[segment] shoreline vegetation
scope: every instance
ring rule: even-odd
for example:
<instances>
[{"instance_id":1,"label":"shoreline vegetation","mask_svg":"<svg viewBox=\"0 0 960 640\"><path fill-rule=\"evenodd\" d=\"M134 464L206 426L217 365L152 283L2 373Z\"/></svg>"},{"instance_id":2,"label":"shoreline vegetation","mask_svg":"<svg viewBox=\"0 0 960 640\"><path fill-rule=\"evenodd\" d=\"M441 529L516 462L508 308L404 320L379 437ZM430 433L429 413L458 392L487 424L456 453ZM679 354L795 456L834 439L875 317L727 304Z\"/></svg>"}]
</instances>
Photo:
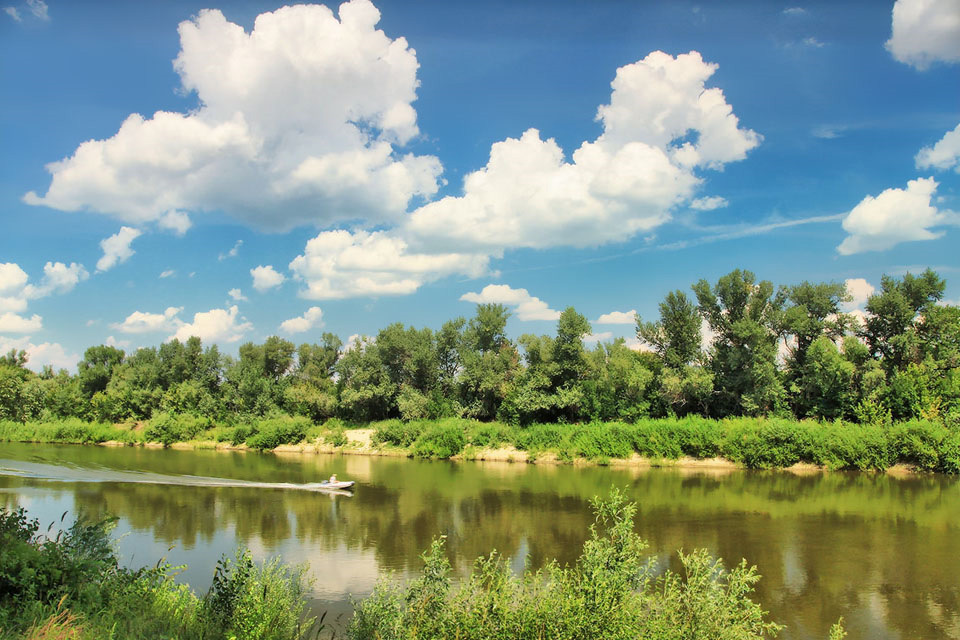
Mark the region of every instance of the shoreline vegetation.
<instances>
[{"instance_id":1,"label":"shoreline vegetation","mask_svg":"<svg viewBox=\"0 0 960 640\"><path fill-rule=\"evenodd\" d=\"M599 342L588 319L571 307L558 314L555 335L506 336L509 309L499 304L477 304L474 317L449 320L438 330L391 324L373 336L352 336L346 344L330 332L299 345L277 336L240 345L235 358L195 336L129 352L105 344L88 348L73 374L46 368L38 374L26 368L27 353L13 350L0 358L0 440L188 444L198 447L241 446L268 451L283 446L460 459L498 457L603 463L641 458L660 464L683 459L722 459L747 468L785 468L799 463L833 469L883 470L904 465L922 472L960 473L960 307L942 303L946 282L930 269L918 275L886 276L860 312L844 312L852 298L844 283L804 283L778 287L739 268L711 283L701 280L691 286L692 296L680 290L666 294L655 322L628 313L606 314L635 324L636 341ZM367 428L369 443L358 435Z\"/></svg>"},{"instance_id":2,"label":"shoreline vegetation","mask_svg":"<svg viewBox=\"0 0 960 640\"><path fill-rule=\"evenodd\" d=\"M403 583L391 575L380 578L370 596L358 600L344 636L350 640L384 640L528 638L628 638L757 640L776 637L783 627L769 620L761 605L751 598L761 575L743 560L729 569L702 549L678 554L680 571L659 568L646 543L634 532L636 506L615 488L607 498L592 500L595 519L577 562L567 567L552 561L539 570L512 571L510 562L495 552L477 559L467 576L454 577L442 535L421 555L423 567L415 578ZM219 559L209 589L200 597L188 586L174 581L178 570L161 559L154 567L132 570L120 565L110 533L114 521L89 522L81 518L57 533L39 533L40 523L29 518L24 510L2 508L0 518L0 638L98 640L102 638L144 639L161 637L188 640L297 640L337 634L307 612L307 596L310 586L305 567L284 565L277 560L255 563L247 550ZM843 640L842 619L829 629L829 640Z\"/></svg>"},{"instance_id":3,"label":"shoreline vegetation","mask_svg":"<svg viewBox=\"0 0 960 640\"><path fill-rule=\"evenodd\" d=\"M318 453L547 464L814 470L850 470L899 473L926 472L960 475L960 432L933 420L916 420L884 426L763 418L733 418L713 420L698 417L641 420L635 423L537 424L522 427L454 418L405 422L394 419L363 425L346 425L334 418L319 426L304 418L285 416L233 426L220 426L190 417L162 414L146 422L116 425L69 420L20 423L0 420L0 441L231 450L272 451L278 453Z\"/></svg>"}]
</instances>

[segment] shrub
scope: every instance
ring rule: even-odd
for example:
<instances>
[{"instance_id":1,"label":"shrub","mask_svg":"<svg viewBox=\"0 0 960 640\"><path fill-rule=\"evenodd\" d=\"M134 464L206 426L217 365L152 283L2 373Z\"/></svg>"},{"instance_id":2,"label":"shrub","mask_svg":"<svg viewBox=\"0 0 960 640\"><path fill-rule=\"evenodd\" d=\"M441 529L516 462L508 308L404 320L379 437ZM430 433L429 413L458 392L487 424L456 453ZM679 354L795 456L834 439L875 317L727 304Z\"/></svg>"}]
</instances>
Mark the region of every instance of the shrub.
<instances>
[{"instance_id":1,"label":"shrub","mask_svg":"<svg viewBox=\"0 0 960 640\"><path fill-rule=\"evenodd\" d=\"M174 414L162 412L154 415L149 422L144 434L148 441L162 442L166 447L176 442L185 442L195 438L200 433L212 427L212 421L208 418L195 416L191 414Z\"/></svg>"},{"instance_id":2,"label":"shrub","mask_svg":"<svg viewBox=\"0 0 960 640\"><path fill-rule=\"evenodd\" d=\"M574 427L569 434L569 442L575 454L583 457L595 459L624 458L628 457L633 453L632 434L626 425L615 423L591 423Z\"/></svg>"},{"instance_id":3,"label":"shrub","mask_svg":"<svg viewBox=\"0 0 960 640\"><path fill-rule=\"evenodd\" d=\"M425 564L418 578L404 586L390 579L380 580L369 597L357 603L347 635L354 640L372 640L376 638L404 638L411 640L431 638L490 639L658 638L662 640L697 638L724 638L728 640L753 640L776 635L781 627L765 620L765 613L750 597L759 575L743 561L729 571L703 551L679 555L683 573L661 572L642 556L646 545L633 531L636 507L615 490L607 501L593 501L596 518L577 564L567 568L552 564L537 572L526 570L519 576L512 572L509 561L496 553L478 559L468 577L455 586L441 537L421 556Z\"/></svg>"},{"instance_id":4,"label":"shrub","mask_svg":"<svg viewBox=\"0 0 960 640\"><path fill-rule=\"evenodd\" d=\"M467 430L468 439L472 445L481 448L495 448L510 440L511 436L511 429L504 424L496 423L472 423Z\"/></svg>"},{"instance_id":5,"label":"shrub","mask_svg":"<svg viewBox=\"0 0 960 640\"><path fill-rule=\"evenodd\" d=\"M555 424L534 424L524 428L517 428L515 432L515 445L518 449L533 452L539 452L557 448L563 443L563 433L560 426Z\"/></svg>"},{"instance_id":6,"label":"shrub","mask_svg":"<svg viewBox=\"0 0 960 640\"><path fill-rule=\"evenodd\" d=\"M424 423L418 421L406 422L402 422L398 420L388 420L374 424L373 443L380 445L390 445L400 447L410 447L419 437L424 429Z\"/></svg>"},{"instance_id":7,"label":"shrub","mask_svg":"<svg viewBox=\"0 0 960 640\"><path fill-rule=\"evenodd\" d=\"M449 458L461 452L466 444L463 426L455 422L437 424L427 429L413 444L412 455L421 458Z\"/></svg>"},{"instance_id":8,"label":"shrub","mask_svg":"<svg viewBox=\"0 0 960 640\"><path fill-rule=\"evenodd\" d=\"M254 449L261 450L273 449L283 444L292 444L300 442L305 438L307 429L311 426L310 420L301 416L296 417L281 417L266 419L259 422L256 427L256 432L247 438L247 444Z\"/></svg>"}]
</instances>

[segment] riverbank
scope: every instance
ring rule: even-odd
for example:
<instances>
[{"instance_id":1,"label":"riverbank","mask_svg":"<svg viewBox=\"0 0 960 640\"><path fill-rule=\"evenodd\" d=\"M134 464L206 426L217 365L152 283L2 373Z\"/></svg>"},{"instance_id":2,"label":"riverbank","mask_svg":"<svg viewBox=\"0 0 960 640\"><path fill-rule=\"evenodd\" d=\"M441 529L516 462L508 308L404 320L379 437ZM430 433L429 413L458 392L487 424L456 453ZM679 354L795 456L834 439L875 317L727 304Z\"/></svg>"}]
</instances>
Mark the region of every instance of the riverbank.
<instances>
[{"instance_id":1,"label":"riverbank","mask_svg":"<svg viewBox=\"0 0 960 640\"><path fill-rule=\"evenodd\" d=\"M841 469L869 471L960 473L960 431L936 421L921 420L883 425L863 425L841 422L800 421L772 418L737 418L721 420L698 418L642 420L635 423L537 424L524 427L459 419L405 422L390 420L364 425L345 425L336 419L317 426L302 418L272 418L228 426L195 417L164 415L148 422L114 425L68 420L53 422L0 422L0 441L49 442L200 449L214 449L386 456L555 464L692 467L808 470Z\"/></svg>"}]
</instances>

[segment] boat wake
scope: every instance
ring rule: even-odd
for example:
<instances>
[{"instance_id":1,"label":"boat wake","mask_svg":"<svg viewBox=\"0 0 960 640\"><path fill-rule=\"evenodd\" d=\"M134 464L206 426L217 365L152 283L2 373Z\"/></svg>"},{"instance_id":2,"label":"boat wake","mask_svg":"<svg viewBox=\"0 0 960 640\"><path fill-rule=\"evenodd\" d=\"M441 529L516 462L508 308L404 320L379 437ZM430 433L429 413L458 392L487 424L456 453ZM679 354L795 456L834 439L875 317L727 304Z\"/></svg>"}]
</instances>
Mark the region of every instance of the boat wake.
<instances>
[{"instance_id":1,"label":"boat wake","mask_svg":"<svg viewBox=\"0 0 960 640\"><path fill-rule=\"evenodd\" d=\"M306 483L268 482L189 475L170 475L130 470L120 470L97 467L87 467L67 466L15 460L0 459L0 475L52 482L122 483L211 487L251 488L307 491L327 494L353 496L352 492L340 487L330 487L323 483Z\"/></svg>"}]
</instances>

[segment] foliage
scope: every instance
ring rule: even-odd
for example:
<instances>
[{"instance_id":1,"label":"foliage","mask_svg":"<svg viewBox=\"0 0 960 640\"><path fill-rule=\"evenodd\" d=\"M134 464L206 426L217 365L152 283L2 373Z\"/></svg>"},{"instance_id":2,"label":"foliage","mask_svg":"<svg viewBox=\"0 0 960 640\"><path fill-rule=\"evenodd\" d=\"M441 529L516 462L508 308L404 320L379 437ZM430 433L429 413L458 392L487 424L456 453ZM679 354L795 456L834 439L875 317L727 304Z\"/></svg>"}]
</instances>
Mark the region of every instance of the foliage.
<instances>
[{"instance_id":1,"label":"foliage","mask_svg":"<svg viewBox=\"0 0 960 640\"><path fill-rule=\"evenodd\" d=\"M593 502L596 519L577 564L566 569L550 563L544 569L513 574L504 558L495 552L477 560L470 575L455 588L443 538L436 539L422 557L425 564L418 578L405 587L389 579L379 581L370 597L357 603L348 633L354 640L380 639L457 638L465 639L582 638L739 639L774 637L781 627L765 620L765 612L749 598L759 575L743 562L730 571L701 551L679 556L684 571L678 575L668 569L658 577L655 563L642 557L646 545L633 531L636 506L627 502L621 493L614 490L607 500Z\"/></svg>"},{"instance_id":2,"label":"foliage","mask_svg":"<svg viewBox=\"0 0 960 640\"><path fill-rule=\"evenodd\" d=\"M79 638L92 640L107 637L149 640L155 638L181 638L185 640L250 640L259 639L290 640L306 637L313 620L303 618L307 585L302 567L285 567L275 560L262 565L254 564L247 551L239 551L235 560L220 559L207 597L197 598L187 586L174 582L176 570L161 560L155 567L133 570L120 566L109 534L113 520L90 522L81 518L55 534L41 534L38 520L28 518L24 509L0 511L0 629L30 638Z\"/></svg>"},{"instance_id":3,"label":"foliage","mask_svg":"<svg viewBox=\"0 0 960 640\"><path fill-rule=\"evenodd\" d=\"M152 418L144 432L147 441L160 442L166 446L179 442L189 441L195 438L202 432L212 427L211 419L204 417L199 417L189 414L179 414L159 413Z\"/></svg>"},{"instance_id":4,"label":"foliage","mask_svg":"<svg viewBox=\"0 0 960 640\"><path fill-rule=\"evenodd\" d=\"M311 425L310 421L303 417L280 416L261 420L256 423L255 432L248 436L246 441L249 446L260 451L275 448L283 444L294 444L302 441Z\"/></svg>"}]
</instances>

